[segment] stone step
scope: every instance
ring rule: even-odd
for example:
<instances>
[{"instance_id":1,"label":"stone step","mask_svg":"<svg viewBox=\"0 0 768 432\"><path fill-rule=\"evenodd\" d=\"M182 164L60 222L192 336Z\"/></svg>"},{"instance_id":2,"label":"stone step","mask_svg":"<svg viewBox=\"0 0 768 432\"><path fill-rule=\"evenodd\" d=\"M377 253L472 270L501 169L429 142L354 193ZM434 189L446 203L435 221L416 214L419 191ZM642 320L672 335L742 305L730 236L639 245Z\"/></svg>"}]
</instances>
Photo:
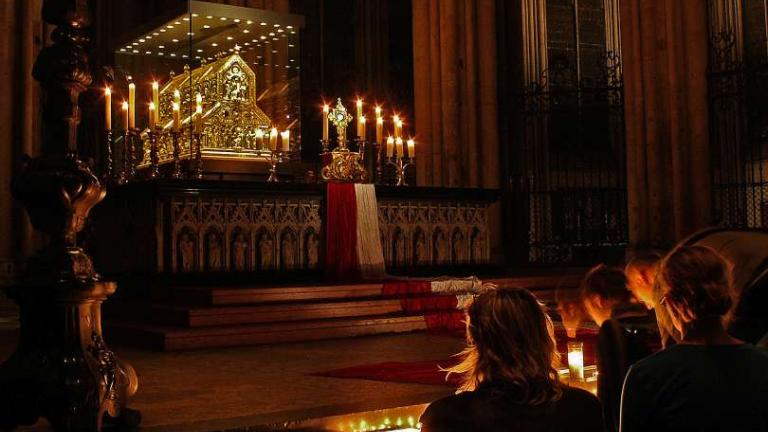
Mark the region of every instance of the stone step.
<instances>
[{"instance_id":1,"label":"stone step","mask_svg":"<svg viewBox=\"0 0 768 432\"><path fill-rule=\"evenodd\" d=\"M227 287L171 287L159 300L166 301L170 299L175 302L183 301L193 305L212 306L255 304L278 302L295 302L312 300L335 299L355 299L373 297L381 295L383 283L362 283L360 284L298 286L258 287L243 286Z\"/></svg>"},{"instance_id":2,"label":"stone step","mask_svg":"<svg viewBox=\"0 0 768 432\"><path fill-rule=\"evenodd\" d=\"M147 349L173 351L178 350L227 347L329 339L378 334L407 332L427 329L424 317L420 315L389 314L373 316L274 323L188 328L150 325L137 323L113 322L106 324L105 329L106 338L114 345L124 345Z\"/></svg>"}]
</instances>

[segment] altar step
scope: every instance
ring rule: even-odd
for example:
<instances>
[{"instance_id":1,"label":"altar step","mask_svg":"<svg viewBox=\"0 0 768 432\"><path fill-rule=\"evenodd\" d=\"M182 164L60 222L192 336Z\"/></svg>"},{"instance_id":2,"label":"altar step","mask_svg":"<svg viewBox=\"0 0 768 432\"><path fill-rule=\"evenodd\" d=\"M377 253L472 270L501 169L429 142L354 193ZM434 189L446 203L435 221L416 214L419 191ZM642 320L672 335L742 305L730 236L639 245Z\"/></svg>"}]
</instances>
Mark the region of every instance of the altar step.
<instances>
[{"instance_id":1,"label":"altar step","mask_svg":"<svg viewBox=\"0 0 768 432\"><path fill-rule=\"evenodd\" d=\"M157 287L151 301L108 302L104 305L105 331L110 343L156 350L177 350L226 347L315 340L425 330L428 317L437 314L455 314L453 295L421 294L394 297L382 295L384 283L330 284L292 286L216 285L209 282L201 286L185 285ZM560 276L545 275L535 277L493 278L485 280L501 286L522 286L533 290L542 301L553 301L555 287L559 285L577 286L579 276L565 280ZM416 302L417 308L409 308L409 313L403 312L402 299Z\"/></svg>"}]
</instances>

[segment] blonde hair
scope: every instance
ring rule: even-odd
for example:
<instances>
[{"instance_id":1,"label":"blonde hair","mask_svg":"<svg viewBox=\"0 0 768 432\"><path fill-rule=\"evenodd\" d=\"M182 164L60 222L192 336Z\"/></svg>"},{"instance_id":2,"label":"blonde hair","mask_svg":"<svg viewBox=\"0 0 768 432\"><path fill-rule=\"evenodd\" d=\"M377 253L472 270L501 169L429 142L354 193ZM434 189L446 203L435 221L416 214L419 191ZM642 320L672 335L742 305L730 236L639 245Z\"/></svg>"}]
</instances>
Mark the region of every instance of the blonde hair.
<instances>
[{"instance_id":1,"label":"blonde hair","mask_svg":"<svg viewBox=\"0 0 768 432\"><path fill-rule=\"evenodd\" d=\"M556 346L552 321L533 294L522 288L502 288L481 293L467 309L467 347L458 356L461 360L459 364L447 370L451 374L459 374L462 378L461 392L475 390L483 382L505 383L519 390L517 402L534 405L558 400L562 393L562 386L558 377L559 356Z\"/></svg>"}]
</instances>

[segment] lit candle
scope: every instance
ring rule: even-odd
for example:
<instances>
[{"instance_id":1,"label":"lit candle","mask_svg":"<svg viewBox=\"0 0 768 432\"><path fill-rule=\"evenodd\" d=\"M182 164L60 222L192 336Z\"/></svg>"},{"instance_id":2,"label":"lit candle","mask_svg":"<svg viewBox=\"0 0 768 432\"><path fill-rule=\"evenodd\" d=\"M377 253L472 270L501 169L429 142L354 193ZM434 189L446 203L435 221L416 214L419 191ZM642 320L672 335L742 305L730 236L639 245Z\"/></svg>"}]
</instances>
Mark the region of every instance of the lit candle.
<instances>
[{"instance_id":1,"label":"lit candle","mask_svg":"<svg viewBox=\"0 0 768 432\"><path fill-rule=\"evenodd\" d=\"M125 130L127 131L129 127L129 105L127 101L123 101L122 105L122 109L124 112L124 122Z\"/></svg>"},{"instance_id":2,"label":"lit candle","mask_svg":"<svg viewBox=\"0 0 768 432\"><path fill-rule=\"evenodd\" d=\"M404 156L403 141L401 137L396 137L395 139L396 155L402 157Z\"/></svg>"},{"instance_id":3,"label":"lit candle","mask_svg":"<svg viewBox=\"0 0 768 432\"><path fill-rule=\"evenodd\" d=\"M359 118L363 116L363 100L360 98L358 98L356 102L357 113L357 117Z\"/></svg>"},{"instance_id":4,"label":"lit candle","mask_svg":"<svg viewBox=\"0 0 768 432\"><path fill-rule=\"evenodd\" d=\"M384 120L383 117L378 116L376 120L376 143L380 145L381 144L383 143L383 124Z\"/></svg>"},{"instance_id":5,"label":"lit candle","mask_svg":"<svg viewBox=\"0 0 768 432\"><path fill-rule=\"evenodd\" d=\"M286 152L290 151L290 134L289 130L284 130L286 131L281 132L282 144L282 148L281 146L282 151Z\"/></svg>"},{"instance_id":6,"label":"lit candle","mask_svg":"<svg viewBox=\"0 0 768 432\"><path fill-rule=\"evenodd\" d=\"M394 128L395 138L397 138L401 137L401 133L402 123L399 116L394 114L393 118Z\"/></svg>"},{"instance_id":7,"label":"lit candle","mask_svg":"<svg viewBox=\"0 0 768 432\"><path fill-rule=\"evenodd\" d=\"M110 87L105 87L104 93L105 95L105 129L109 132L112 128L112 123L111 118L112 112L112 104L111 91Z\"/></svg>"},{"instance_id":8,"label":"lit candle","mask_svg":"<svg viewBox=\"0 0 768 432\"><path fill-rule=\"evenodd\" d=\"M180 112L180 104L176 102L173 102L172 106L173 116L173 131L175 132L179 132L180 130L181 125Z\"/></svg>"},{"instance_id":9,"label":"lit candle","mask_svg":"<svg viewBox=\"0 0 768 432\"><path fill-rule=\"evenodd\" d=\"M256 131L255 135L257 140L259 150L264 148L264 144L263 139L264 133L262 129L258 128Z\"/></svg>"},{"instance_id":10,"label":"lit candle","mask_svg":"<svg viewBox=\"0 0 768 432\"><path fill-rule=\"evenodd\" d=\"M358 137L362 140L364 140L366 136L366 120L365 116L361 116L359 117L358 126Z\"/></svg>"},{"instance_id":11,"label":"lit candle","mask_svg":"<svg viewBox=\"0 0 768 432\"><path fill-rule=\"evenodd\" d=\"M153 102L156 109L154 115L155 115L154 120L154 124L160 123L159 122L159 85L157 82L153 82L152 85L152 102Z\"/></svg>"},{"instance_id":12,"label":"lit candle","mask_svg":"<svg viewBox=\"0 0 768 432\"><path fill-rule=\"evenodd\" d=\"M270 150L275 151L276 151L277 147L277 138L278 132L277 128L273 127L270 132L269 140L269 144Z\"/></svg>"},{"instance_id":13,"label":"lit candle","mask_svg":"<svg viewBox=\"0 0 768 432\"><path fill-rule=\"evenodd\" d=\"M181 100L180 93L178 89L174 90L174 102L172 103L176 103L180 108L181 104Z\"/></svg>"},{"instance_id":14,"label":"lit candle","mask_svg":"<svg viewBox=\"0 0 768 432\"><path fill-rule=\"evenodd\" d=\"M412 139L408 139L407 142L407 146L408 156L412 158L416 157L415 156L415 141Z\"/></svg>"},{"instance_id":15,"label":"lit candle","mask_svg":"<svg viewBox=\"0 0 768 432\"><path fill-rule=\"evenodd\" d=\"M375 109L375 114L377 118L380 117L382 117L382 108L380 106L376 106Z\"/></svg>"},{"instance_id":16,"label":"lit candle","mask_svg":"<svg viewBox=\"0 0 768 432\"><path fill-rule=\"evenodd\" d=\"M202 133L203 108L202 105L202 96L199 92L196 95L196 114L194 128L194 133Z\"/></svg>"},{"instance_id":17,"label":"lit candle","mask_svg":"<svg viewBox=\"0 0 768 432\"><path fill-rule=\"evenodd\" d=\"M326 104L324 104L323 109L322 135L322 139L326 141L329 140L329 106Z\"/></svg>"},{"instance_id":18,"label":"lit candle","mask_svg":"<svg viewBox=\"0 0 768 432\"><path fill-rule=\"evenodd\" d=\"M130 82L129 87L129 100L128 98L129 111L128 124L131 129L135 128L135 84Z\"/></svg>"},{"instance_id":19,"label":"lit candle","mask_svg":"<svg viewBox=\"0 0 768 432\"><path fill-rule=\"evenodd\" d=\"M568 342L567 346L568 352L568 357L569 375L571 381L584 381L584 370L583 347L583 342Z\"/></svg>"},{"instance_id":20,"label":"lit candle","mask_svg":"<svg viewBox=\"0 0 768 432\"><path fill-rule=\"evenodd\" d=\"M393 156L394 148L394 139L391 135L387 138L386 147L386 156L390 158Z\"/></svg>"},{"instance_id":21,"label":"lit candle","mask_svg":"<svg viewBox=\"0 0 768 432\"><path fill-rule=\"evenodd\" d=\"M155 123L156 117L155 118L156 112L156 106L154 102L150 102L149 105L149 111L148 115L149 119L149 127L151 130L155 128L156 122Z\"/></svg>"}]
</instances>

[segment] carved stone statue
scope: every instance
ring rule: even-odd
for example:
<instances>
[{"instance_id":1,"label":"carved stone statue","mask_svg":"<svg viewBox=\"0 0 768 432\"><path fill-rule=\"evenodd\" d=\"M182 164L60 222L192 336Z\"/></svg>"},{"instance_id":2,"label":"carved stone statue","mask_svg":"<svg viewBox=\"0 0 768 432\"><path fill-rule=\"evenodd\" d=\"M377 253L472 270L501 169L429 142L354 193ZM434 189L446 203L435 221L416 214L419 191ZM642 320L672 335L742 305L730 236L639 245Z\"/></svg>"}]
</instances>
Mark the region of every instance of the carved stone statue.
<instances>
[{"instance_id":1,"label":"carved stone statue","mask_svg":"<svg viewBox=\"0 0 768 432\"><path fill-rule=\"evenodd\" d=\"M402 231L397 230L394 236L393 241L393 255L392 260L393 264L406 264L405 249L405 242L404 237Z\"/></svg>"},{"instance_id":2,"label":"carved stone statue","mask_svg":"<svg viewBox=\"0 0 768 432\"><path fill-rule=\"evenodd\" d=\"M464 260L464 239L462 233L459 231L455 231L453 234L452 255L452 259L453 263L462 263Z\"/></svg>"},{"instance_id":3,"label":"carved stone statue","mask_svg":"<svg viewBox=\"0 0 768 432\"><path fill-rule=\"evenodd\" d=\"M247 258L248 242L247 242L244 234L241 232L237 234L237 235L233 243L232 248L233 265L235 270L240 271L245 271L247 268Z\"/></svg>"},{"instance_id":4,"label":"carved stone statue","mask_svg":"<svg viewBox=\"0 0 768 432\"><path fill-rule=\"evenodd\" d=\"M273 264L273 248L274 250L273 242L271 238L268 233L264 233L260 236L259 243L259 247L260 269L264 270L272 268Z\"/></svg>"},{"instance_id":5,"label":"carved stone statue","mask_svg":"<svg viewBox=\"0 0 768 432\"><path fill-rule=\"evenodd\" d=\"M413 250L414 258L414 265L420 265L425 264L427 259L427 253L426 240L423 231L419 230L418 229L414 243L414 252Z\"/></svg>"},{"instance_id":6,"label":"carved stone statue","mask_svg":"<svg viewBox=\"0 0 768 432\"><path fill-rule=\"evenodd\" d=\"M448 248L446 235L442 231L438 231L435 236L434 251L433 255L434 257L434 263L439 264L444 264L448 255Z\"/></svg>"},{"instance_id":7,"label":"carved stone statue","mask_svg":"<svg viewBox=\"0 0 768 432\"><path fill-rule=\"evenodd\" d=\"M485 262L485 241L484 236L482 232L477 232L474 236L472 243L472 260L473 264L479 264Z\"/></svg>"},{"instance_id":8,"label":"carved stone statue","mask_svg":"<svg viewBox=\"0 0 768 432\"><path fill-rule=\"evenodd\" d=\"M222 250L221 239L219 235L216 231L212 231L207 234L208 250L208 270L216 271L221 269L222 259Z\"/></svg>"},{"instance_id":9,"label":"carved stone statue","mask_svg":"<svg viewBox=\"0 0 768 432\"><path fill-rule=\"evenodd\" d=\"M307 236L305 245L306 251L306 259L308 268L316 268L318 264L319 260L319 242L317 236L313 231Z\"/></svg>"},{"instance_id":10,"label":"carved stone statue","mask_svg":"<svg viewBox=\"0 0 768 432\"><path fill-rule=\"evenodd\" d=\"M294 237L292 233L287 232L283 234L281 241L281 264L284 269L293 269L295 265L295 261L296 243Z\"/></svg>"},{"instance_id":11,"label":"carved stone statue","mask_svg":"<svg viewBox=\"0 0 768 432\"><path fill-rule=\"evenodd\" d=\"M195 260L194 261L195 253L195 244L188 232L182 232L179 242L179 248L181 260L181 269L185 272L189 272L194 270Z\"/></svg>"}]
</instances>

